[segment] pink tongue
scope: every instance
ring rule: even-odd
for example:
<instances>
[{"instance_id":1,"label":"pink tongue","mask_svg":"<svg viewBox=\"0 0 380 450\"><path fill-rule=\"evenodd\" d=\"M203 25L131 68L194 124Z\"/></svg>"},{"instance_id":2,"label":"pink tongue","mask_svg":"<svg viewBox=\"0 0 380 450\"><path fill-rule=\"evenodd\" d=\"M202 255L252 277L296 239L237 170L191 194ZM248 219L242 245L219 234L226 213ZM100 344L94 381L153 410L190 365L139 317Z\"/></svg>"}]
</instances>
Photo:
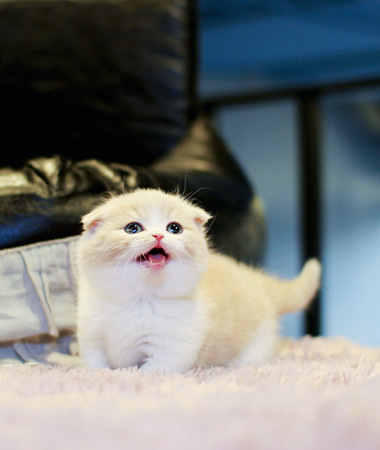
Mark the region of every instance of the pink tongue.
<instances>
[{"instance_id":1,"label":"pink tongue","mask_svg":"<svg viewBox=\"0 0 380 450\"><path fill-rule=\"evenodd\" d=\"M151 264L163 264L166 260L166 259L165 255L159 253L157 254L148 254L148 259Z\"/></svg>"}]
</instances>

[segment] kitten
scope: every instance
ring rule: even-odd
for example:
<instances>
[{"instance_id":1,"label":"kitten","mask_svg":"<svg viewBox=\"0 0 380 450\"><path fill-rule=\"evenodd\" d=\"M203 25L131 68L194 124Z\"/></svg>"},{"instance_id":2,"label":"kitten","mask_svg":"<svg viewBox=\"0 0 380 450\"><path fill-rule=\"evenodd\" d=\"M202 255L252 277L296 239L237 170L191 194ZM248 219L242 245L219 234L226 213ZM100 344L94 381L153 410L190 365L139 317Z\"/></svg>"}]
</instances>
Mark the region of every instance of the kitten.
<instances>
[{"instance_id":1,"label":"kitten","mask_svg":"<svg viewBox=\"0 0 380 450\"><path fill-rule=\"evenodd\" d=\"M319 287L320 267L316 260L310 260L298 277L291 281L280 281L224 255L218 254L208 248L204 227L210 216L203 210L177 195L167 194L161 191L140 189L128 194L112 197L83 218L84 232L80 239L77 258L78 270L78 338L80 353L86 365L95 368L115 368L137 366L143 371L164 370L168 373L185 371L191 368L225 365L233 361L250 364L262 363L275 354L277 342L278 315L306 307Z\"/></svg>"}]
</instances>

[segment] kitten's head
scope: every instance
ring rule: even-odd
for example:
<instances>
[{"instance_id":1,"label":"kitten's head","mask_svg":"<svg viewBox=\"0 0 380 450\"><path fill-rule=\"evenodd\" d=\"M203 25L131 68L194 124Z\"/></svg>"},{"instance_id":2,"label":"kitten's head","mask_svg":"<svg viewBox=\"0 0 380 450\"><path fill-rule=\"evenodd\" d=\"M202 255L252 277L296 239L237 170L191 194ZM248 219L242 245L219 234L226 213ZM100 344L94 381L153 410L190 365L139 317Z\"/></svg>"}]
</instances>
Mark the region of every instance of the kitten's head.
<instances>
[{"instance_id":1,"label":"kitten's head","mask_svg":"<svg viewBox=\"0 0 380 450\"><path fill-rule=\"evenodd\" d=\"M148 275L174 271L204 270L207 259L208 248L203 225L211 218L205 211L177 195L165 193L159 190L147 189L140 189L130 193L111 198L88 214L82 219L84 230L80 251L80 258L82 263L93 265L128 265L132 268Z\"/></svg>"}]
</instances>

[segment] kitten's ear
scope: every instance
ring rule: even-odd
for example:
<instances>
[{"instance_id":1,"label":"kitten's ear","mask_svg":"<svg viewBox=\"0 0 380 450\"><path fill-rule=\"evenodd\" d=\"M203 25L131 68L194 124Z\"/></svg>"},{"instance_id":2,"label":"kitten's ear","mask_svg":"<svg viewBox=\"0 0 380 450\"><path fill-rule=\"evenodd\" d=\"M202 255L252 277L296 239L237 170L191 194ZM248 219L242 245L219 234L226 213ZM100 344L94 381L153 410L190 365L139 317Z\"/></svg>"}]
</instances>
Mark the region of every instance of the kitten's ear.
<instances>
[{"instance_id":1,"label":"kitten's ear","mask_svg":"<svg viewBox=\"0 0 380 450\"><path fill-rule=\"evenodd\" d=\"M103 220L101 211L102 207L97 207L92 211L84 216L83 215L82 222L82 223L84 231L89 231L91 234L95 232L98 227L103 223Z\"/></svg>"},{"instance_id":2,"label":"kitten's ear","mask_svg":"<svg viewBox=\"0 0 380 450\"><path fill-rule=\"evenodd\" d=\"M212 216L202 209L198 207L194 206L196 207L193 207L194 215L194 220L197 226L202 227L212 218Z\"/></svg>"}]
</instances>

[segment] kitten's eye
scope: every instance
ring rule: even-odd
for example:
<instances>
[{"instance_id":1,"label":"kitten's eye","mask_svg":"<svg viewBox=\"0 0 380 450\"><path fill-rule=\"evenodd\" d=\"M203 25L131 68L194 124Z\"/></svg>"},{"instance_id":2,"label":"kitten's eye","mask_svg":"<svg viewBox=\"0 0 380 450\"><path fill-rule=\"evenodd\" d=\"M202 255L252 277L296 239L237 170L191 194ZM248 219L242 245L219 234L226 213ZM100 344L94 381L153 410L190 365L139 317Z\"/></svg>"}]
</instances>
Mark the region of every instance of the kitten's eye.
<instances>
[{"instance_id":1,"label":"kitten's eye","mask_svg":"<svg viewBox=\"0 0 380 450\"><path fill-rule=\"evenodd\" d=\"M183 232L183 229L181 225L175 222L171 222L173 223L169 223L167 227L167 231L174 234L179 234Z\"/></svg>"},{"instance_id":2,"label":"kitten's eye","mask_svg":"<svg viewBox=\"0 0 380 450\"><path fill-rule=\"evenodd\" d=\"M126 227L124 229L126 233L130 234L134 234L139 233L143 231L143 229L142 225L137 222L133 222L126 225Z\"/></svg>"}]
</instances>

